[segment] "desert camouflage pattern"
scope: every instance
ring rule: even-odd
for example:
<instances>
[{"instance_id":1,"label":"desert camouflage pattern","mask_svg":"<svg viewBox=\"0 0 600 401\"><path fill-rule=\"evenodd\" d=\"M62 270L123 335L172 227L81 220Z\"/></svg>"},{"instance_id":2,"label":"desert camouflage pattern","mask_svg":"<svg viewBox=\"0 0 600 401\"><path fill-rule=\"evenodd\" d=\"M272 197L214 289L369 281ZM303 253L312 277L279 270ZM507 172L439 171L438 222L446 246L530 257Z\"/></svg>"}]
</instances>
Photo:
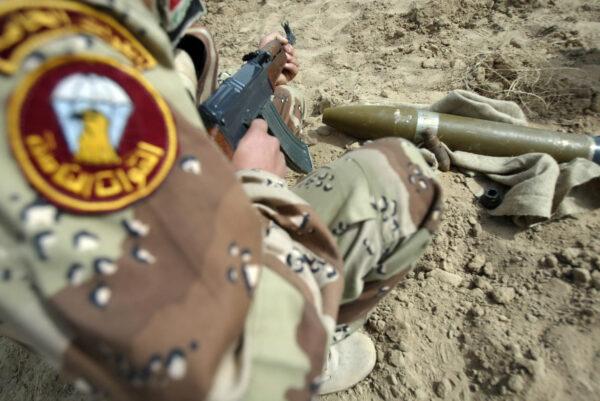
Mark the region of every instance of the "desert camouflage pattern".
<instances>
[{"instance_id":1,"label":"desert camouflage pattern","mask_svg":"<svg viewBox=\"0 0 600 401\"><path fill-rule=\"evenodd\" d=\"M288 85L282 85L275 88L275 89L272 101L275 107L275 108L282 117L283 122L285 123L292 133L298 136L302 134L303 122L303 118L306 112L306 107L304 99L301 92L295 87Z\"/></svg>"},{"instance_id":2,"label":"desert camouflage pattern","mask_svg":"<svg viewBox=\"0 0 600 401\"><path fill-rule=\"evenodd\" d=\"M333 341L341 341L362 325L375 305L411 271L416 261L426 248L439 224L442 210L442 200L441 187L414 145L408 141L397 138L389 138L375 141L347 154L333 163L313 172L292 190L312 205L319 216L323 218L334 236L344 260L344 290Z\"/></svg>"},{"instance_id":3,"label":"desert camouflage pattern","mask_svg":"<svg viewBox=\"0 0 600 401\"><path fill-rule=\"evenodd\" d=\"M44 356L82 391L122 400L307 400L316 394L328 345L353 331L378 301L408 272L427 244L440 218L441 190L413 145L398 139L376 141L311 174L291 191L282 179L259 170L235 173L217 147L208 139L193 102L175 70L173 43L181 39L177 29L190 23L185 19L169 26L159 8L170 2L142 0L89 0L100 13L112 16L136 36L157 61L154 66L141 72L165 100L174 118L179 142L177 162L156 192L121 211L92 216L58 209L30 188L13 156L5 131L0 142L0 303L0 332ZM35 49L23 62L23 67L13 74L0 75L0 122L6 131L7 105L15 87L40 64L72 52L105 56L130 64L111 44L98 37L66 33ZM200 15L193 10L183 15Z\"/></svg>"}]
</instances>

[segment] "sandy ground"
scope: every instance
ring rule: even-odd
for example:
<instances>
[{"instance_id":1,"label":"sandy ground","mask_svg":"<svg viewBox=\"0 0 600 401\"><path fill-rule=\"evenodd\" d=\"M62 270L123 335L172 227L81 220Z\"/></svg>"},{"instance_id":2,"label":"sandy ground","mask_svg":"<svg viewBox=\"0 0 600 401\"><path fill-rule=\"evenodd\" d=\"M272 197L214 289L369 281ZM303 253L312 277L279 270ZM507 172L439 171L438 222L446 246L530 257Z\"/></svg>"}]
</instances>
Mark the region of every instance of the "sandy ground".
<instances>
[{"instance_id":1,"label":"sandy ground","mask_svg":"<svg viewBox=\"0 0 600 401\"><path fill-rule=\"evenodd\" d=\"M523 231L506 219L488 217L469 189L467 177L455 171L439 175L446 192L446 214L439 233L409 279L394 290L371 317L366 328L375 340L379 356L375 370L365 381L345 392L323 398L328 401L345 400L600 400L600 211L548 223ZM319 114L327 105L354 102L392 103L396 102L431 103L452 89L468 87L488 95L520 101L532 122L567 132L600 132L600 6L597 0L438 0L429 2L421 0L210 0L207 23L217 38L224 70L235 71L243 54L253 49L260 35L276 28L283 19L289 19L296 33L302 71L295 84L305 92L308 104L306 137L317 165L325 164L356 144L350 139L323 126ZM0 400L76 400L83 399L34 356L0 339Z\"/></svg>"}]
</instances>

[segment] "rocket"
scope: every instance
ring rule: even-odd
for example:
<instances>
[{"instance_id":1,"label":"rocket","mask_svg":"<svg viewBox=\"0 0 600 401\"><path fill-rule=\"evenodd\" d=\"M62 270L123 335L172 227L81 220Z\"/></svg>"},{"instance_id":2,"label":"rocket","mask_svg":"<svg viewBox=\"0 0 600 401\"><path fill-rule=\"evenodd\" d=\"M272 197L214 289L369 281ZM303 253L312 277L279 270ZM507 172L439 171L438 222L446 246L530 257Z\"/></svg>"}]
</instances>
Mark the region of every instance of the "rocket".
<instances>
[{"instance_id":1,"label":"rocket","mask_svg":"<svg viewBox=\"0 0 600 401\"><path fill-rule=\"evenodd\" d=\"M492 156L515 156L527 153L546 153L552 156L559 162L567 162L579 157L594 161L600 165L600 137L556 132L548 130L514 125L473 118L433 112L404 106L348 105L325 109L323 116L323 123L358 139L373 139L385 137L401 137L418 144L424 142L424 136L434 134L451 149Z\"/></svg>"}]
</instances>

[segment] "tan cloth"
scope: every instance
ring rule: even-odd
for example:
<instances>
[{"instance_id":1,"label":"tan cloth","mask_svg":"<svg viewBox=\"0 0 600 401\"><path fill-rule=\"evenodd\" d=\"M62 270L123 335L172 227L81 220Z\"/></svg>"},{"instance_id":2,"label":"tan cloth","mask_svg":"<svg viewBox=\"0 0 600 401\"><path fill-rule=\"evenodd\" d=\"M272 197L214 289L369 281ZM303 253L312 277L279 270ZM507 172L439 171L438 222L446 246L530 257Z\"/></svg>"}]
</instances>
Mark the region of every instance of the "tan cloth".
<instances>
[{"instance_id":1,"label":"tan cloth","mask_svg":"<svg viewBox=\"0 0 600 401\"><path fill-rule=\"evenodd\" d=\"M600 166L591 161L579 158L567 163L559 164L548 154L532 153L514 157L495 157L479 155L458 151L450 152L452 165L485 174L489 178L510 188L505 195L503 202L489 213L495 216L512 216L517 225L526 226L549 219L565 217L600 207Z\"/></svg>"},{"instance_id":2,"label":"tan cloth","mask_svg":"<svg viewBox=\"0 0 600 401\"><path fill-rule=\"evenodd\" d=\"M524 113L521 109L515 102L499 100L487 98L478 94L464 90L454 90L440 100L429 107L429 110L441 113L451 114L469 117L501 122L518 125L527 125L528 121Z\"/></svg>"},{"instance_id":3,"label":"tan cloth","mask_svg":"<svg viewBox=\"0 0 600 401\"><path fill-rule=\"evenodd\" d=\"M525 226L551 219L560 218L595 209L600 207L600 166L586 159L577 159L570 162L560 164L548 154L534 153L513 157L493 157L458 151L448 151L452 164L456 167L484 174L492 180L509 187L500 206L488 212L495 216L512 216L516 224ZM502 122L511 122L515 124L523 124L527 123L523 112L516 103L490 99L466 91L456 90L431 106L429 110ZM435 158L424 149L425 157L435 165Z\"/></svg>"}]
</instances>

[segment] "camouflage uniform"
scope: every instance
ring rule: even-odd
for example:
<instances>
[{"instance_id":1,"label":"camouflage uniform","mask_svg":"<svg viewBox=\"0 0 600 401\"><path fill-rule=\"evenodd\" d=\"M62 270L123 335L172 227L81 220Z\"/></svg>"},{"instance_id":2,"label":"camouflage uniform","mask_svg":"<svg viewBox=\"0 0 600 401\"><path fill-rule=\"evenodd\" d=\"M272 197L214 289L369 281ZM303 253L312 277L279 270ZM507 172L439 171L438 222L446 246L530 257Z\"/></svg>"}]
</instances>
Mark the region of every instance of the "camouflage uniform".
<instances>
[{"instance_id":1,"label":"camouflage uniform","mask_svg":"<svg viewBox=\"0 0 600 401\"><path fill-rule=\"evenodd\" d=\"M441 190L413 145L393 138L374 142L309 175L291 191L282 179L262 171L236 172L210 140L175 70L171 42L177 42L204 8L197 1L88 0L94 8L82 8L69 1L11 1L0 4L0 21L5 34L11 28L20 51L5 52L6 43L0 43L2 108L0 118L6 133L0 147L0 332L34 349L73 380L78 389L104 394L115 400L308 400L316 391L328 344L352 332L377 302L408 272L429 241L440 217ZM177 133L177 153L161 184L112 210L95 210L87 197L64 206L46 184L74 185L74 176L59 179L48 158L71 157L76 167L103 161L78 161L45 136L26 134L27 154L54 174L50 184L31 178L38 174L24 162L19 133L30 126L44 131L44 123L59 125L40 111L52 108L60 114L60 99L43 97L47 86L70 79L86 68L93 72L82 77L90 82L120 82L130 99L150 98ZM137 186L122 180L122 191L140 190L139 175L156 156L172 151L165 145L138 165L128 167L128 176ZM140 138L154 136L153 113L140 114L135 102L133 116ZM90 103L84 89L70 89L76 105ZM106 181L95 182L98 197L110 189ZM60 121L64 137L74 115L68 115Z\"/></svg>"}]
</instances>

